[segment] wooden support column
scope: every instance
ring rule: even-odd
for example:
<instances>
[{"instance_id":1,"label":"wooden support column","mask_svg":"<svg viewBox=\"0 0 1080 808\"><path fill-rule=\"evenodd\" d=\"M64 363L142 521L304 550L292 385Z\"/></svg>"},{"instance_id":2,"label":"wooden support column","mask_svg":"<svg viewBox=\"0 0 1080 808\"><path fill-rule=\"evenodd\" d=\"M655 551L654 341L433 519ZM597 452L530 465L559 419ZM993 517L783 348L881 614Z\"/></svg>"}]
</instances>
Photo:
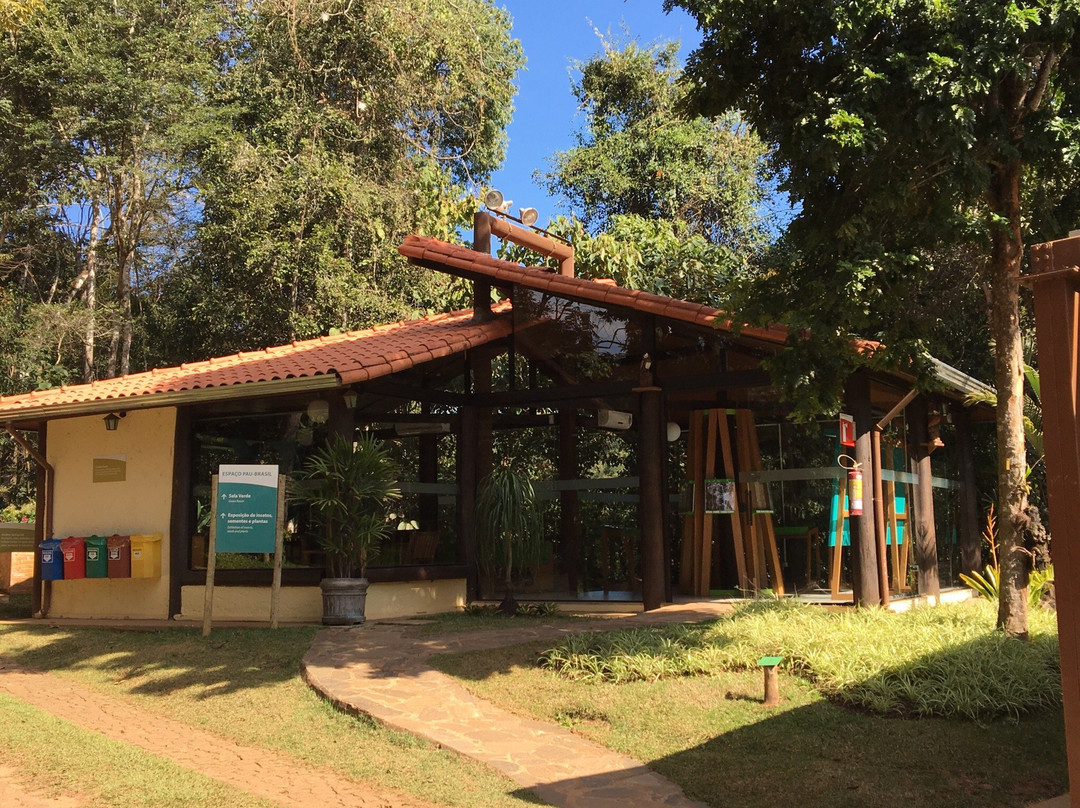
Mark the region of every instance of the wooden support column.
<instances>
[{"instance_id":1,"label":"wooden support column","mask_svg":"<svg viewBox=\"0 0 1080 808\"><path fill-rule=\"evenodd\" d=\"M659 608L663 604L666 587L666 567L664 552L663 519L663 499L665 488L662 472L661 453L664 449L665 429L663 418L663 393L659 387L637 388L639 403L638 437L639 517L641 529L642 587L644 609L648 611Z\"/></svg>"},{"instance_id":2,"label":"wooden support column","mask_svg":"<svg viewBox=\"0 0 1080 808\"><path fill-rule=\"evenodd\" d=\"M569 592L573 595L578 592L581 554L580 508L579 495L577 491L564 490L559 493L560 509L560 532L561 556L567 575ZM579 478L578 457L577 412L574 407L563 407L558 412L559 446L559 480L572 480Z\"/></svg>"},{"instance_id":3,"label":"wooden support column","mask_svg":"<svg viewBox=\"0 0 1080 808\"><path fill-rule=\"evenodd\" d=\"M915 487L915 520L907 523L913 527L913 544L916 563L918 567L918 591L920 595L937 597L940 593L937 546L928 423L929 419L929 402L925 396L918 396L909 409L909 438L912 444L912 461L918 482Z\"/></svg>"},{"instance_id":4,"label":"wooden support column","mask_svg":"<svg viewBox=\"0 0 1080 808\"><path fill-rule=\"evenodd\" d=\"M960 489L959 502L959 538L961 561L960 572L968 574L982 570L982 542L979 521L979 508L975 477L974 444L972 437L970 411L960 404L953 407L953 421L955 428L955 450L957 454Z\"/></svg>"},{"instance_id":5,"label":"wooden support column","mask_svg":"<svg viewBox=\"0 0 1080 808\"><path fill-rule=\"evenodd\" d=\"M419 438L418 479L420 483L433 484L438 482L438 448L439 434L421 434ZM438 521L439 511L437 494L419 494L418 499L418 522L420 531L437 531L439 527Z\"/></svg>"},{"instance_id":6,"label":"wooden support column","mask_svg":"<svg viewBox=\"0 0 1080 808\"><path fill-rule=\"evenodd\" d=\"M473 319L480 321L491 320L494 316L491 310L491 293L492 287L490 281L473 281ZM473 237L473 250L487 255L491 254L491 225L492 221L490 215L484 212L479 211L474 214Z\"/></svg>"},{"instance_id":7,"label":"wooden support column","mask_svg":"<svg viewBox=\"0 0 1080 808\"><path fill-rule=\"evenodd\" d=\"M479 407L477 411L477 443L476 454L478 483L490 473L494 466L493 437L493 410L489 407ZM473 391L479 394L487 394L491 392L493 375L492 364L492 355L489 349L481 349L473 354L471 365Z\"/></svg>"},{"instance_id":8,"label":"wooden support column","mask_svg":"<svg viewBox=\"0 0 1080 808\"><path fill-rule=\"evenodd\" d=\"M195 533L191 518L193 508L192 495L192 455L191 416L189 408L180 406L177 410L174 439L174 458L170 528L169 609L170 620L181 613L182 575L191 567L191 536Z\"/></svg>"},{"instance_id":9,"label":"wooden support column","mask_svg":"<svg viewBox=\"0 0 1080 808\"><path fill-rule=\"evenodd\" d=\"M1059 649L1069 775L1071 808L1080 808L1080 544L1074 528L1080 523L1080 411L1078 407L1080 358L1080 238L1075 237L1035 246L1031 252L1032 275L1028 278L1033 285L1044 432L1052 438L1045 445L1046 481L1049 501L1059 638Z\"/></svg>"},{"instance_id":10,"label":"wooden support column","mask_svg":"<svg viewBox=\"0 0 1080 808\"><path fill-rule=\"evenodd\" d=\"M474 601L478 596L478 579L479 575L475 525L475 511L477 487L477 462L478 408L472 404L460 409L459 428L457 439L457 485L458 489L457 506L459 557L468 568L467 589L467 601Z\"/></svg>"},{"instance_id":11,"label":"wooden support column","mask_svg":"<svg viewBox=\"0 0 1080 808\"><path fill-rule=\"evenodd\" d=\"M38 463L36 467L35 538L32 593L31 598L31 614L35 617L42 617L47 614L48 600L45 596L46 585L50 588L49 595L51 595L51 582L43 582L42 577L40 544L43 539L51 538L52 476L49 466ZM43 423L38 430L38 450L43 458L47 458L46 438L47 434L47 424Z\"/></svg>"},{"instance_id":12,"label":"wooden support column","mask_svg":"<svg viewBox=\"0 0 1080 808\"><path fill-rule=\"evenodd\" d=\"M856 443L854 451L855 460L864 474L863 515L850 517L851 554L853 578L853 600L858 605L877 605L881 599L879 579L872 490L873 470L872 434L875 424L872 414L869 377L865 373L857 372L850 377L846 389L846 406L855 420Z\"/></svg>"}]
</instances>

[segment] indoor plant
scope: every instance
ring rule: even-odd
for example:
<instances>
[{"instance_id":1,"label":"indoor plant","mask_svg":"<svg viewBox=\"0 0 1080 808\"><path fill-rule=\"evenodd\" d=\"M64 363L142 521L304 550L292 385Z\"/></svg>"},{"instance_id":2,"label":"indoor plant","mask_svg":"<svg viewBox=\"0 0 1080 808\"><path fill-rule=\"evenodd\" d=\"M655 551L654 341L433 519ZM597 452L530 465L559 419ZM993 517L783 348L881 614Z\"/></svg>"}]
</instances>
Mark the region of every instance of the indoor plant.
<instances>
[{"instance_id":1,"label":"indoor plant","mask_svg":"<svg viewBox=\"0 0 1080 808\"><path fill-rule=\"evenodd\" d=\"M388 528L388 505L400 496L395 466L382 442L370 435L362 435L354 442L335 434L309 457L298 477L303 483L297 487L295 498L310 505L312 514L320 529L316 539L326 555L327 576L321 582L323 597L323 623L330 625L345 625L363 622L368 582L365 576L368 562L376 557Z\"/></svg>"},{"instance_id":2,"label":"indoor plant","mask_svg":"<svg viewBox=\"0 0 1080 808\"><path fill-rule=\"evenodd\" d=\"M477 533L481 543L481 562L491 570L500 569L504 574L504 597L499 608L503 613L514 614L517 610L517 602L513 592L513 574L516 569L525 566L534 554L543 532L542 516L531 479L528 475L508 464L495 467L478 485L475 510Z\"/></svg>"}]
</instances>

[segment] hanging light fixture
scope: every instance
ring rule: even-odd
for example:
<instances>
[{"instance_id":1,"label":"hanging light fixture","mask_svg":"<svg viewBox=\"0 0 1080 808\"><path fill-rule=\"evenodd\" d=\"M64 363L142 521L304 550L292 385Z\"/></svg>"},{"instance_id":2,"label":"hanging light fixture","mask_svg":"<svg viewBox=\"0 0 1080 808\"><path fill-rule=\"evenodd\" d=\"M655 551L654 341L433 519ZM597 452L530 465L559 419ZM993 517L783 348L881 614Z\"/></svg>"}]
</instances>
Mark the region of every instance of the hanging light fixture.
<instances>
[{"instance_id":1,"label":"hanging light fixture","mask_svg":"<svg viewBox=\"0 0 1080 808\"><path fill-rule=\"evenodd\" d=\"M110 413L103 418L105 425L107 431L116 431L121 418L126 417L126 413Z\"/></svg>"},{"instance_id":2,"label":"hanging light fixture","mask_svg":"<svg viewBox=\"0 0 1080 808\"><path fill-rule=\"evenodd\" d=\"M355 409L357 405L359 396L355 391L350 389L342 395L342 401L347 409Z\"/></svg>"},{"instance_id":3,"label":"hanging light fixture","mask_svg":"<svg viewBox=\"0 0 1080 808\"><path fill-rule=\"evenodd\" d=\"M330 409L328 401L321 399L314 399L308 404L306 412L308 417L311 422L315 424L325 424L329 419L329 413Z\"/></svg>"}]
</instances>

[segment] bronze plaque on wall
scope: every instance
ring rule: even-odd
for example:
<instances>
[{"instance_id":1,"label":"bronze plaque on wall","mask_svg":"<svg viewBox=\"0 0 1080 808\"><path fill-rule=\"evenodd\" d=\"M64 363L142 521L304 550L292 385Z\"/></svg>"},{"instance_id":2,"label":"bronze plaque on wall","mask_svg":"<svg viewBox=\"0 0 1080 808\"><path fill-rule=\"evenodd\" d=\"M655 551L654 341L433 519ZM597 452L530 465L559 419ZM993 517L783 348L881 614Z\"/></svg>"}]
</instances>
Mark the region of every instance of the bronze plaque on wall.
<instances>
[{"instance_id":1,"label":"bronze plaque on wall","mask_svg":"<svg viewBox=\"0 0 1080 808\"><path fill-rule=\"evenodd\" d=\"M93 457L93 483L126 481L126 456L111 456L109 457Z\"/></svg>"}]
</instances>

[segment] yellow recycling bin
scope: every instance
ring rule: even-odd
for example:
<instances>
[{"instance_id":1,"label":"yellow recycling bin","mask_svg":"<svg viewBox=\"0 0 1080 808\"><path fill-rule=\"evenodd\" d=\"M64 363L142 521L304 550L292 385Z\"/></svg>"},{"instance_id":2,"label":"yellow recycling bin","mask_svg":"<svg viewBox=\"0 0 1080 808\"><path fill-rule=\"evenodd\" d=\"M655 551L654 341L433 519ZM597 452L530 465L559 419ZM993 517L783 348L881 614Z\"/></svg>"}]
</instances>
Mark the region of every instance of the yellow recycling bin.
<instances>
[{"instance_id":1,"label":"yellow recycling bin","mask_svg":"<svg viewBox=\"0 0 1080 808\"><path fill-rule=\"evenodd\" d=\"M156 578L161 576L161 548L162 534L160 532L151 534L134 534L130 536L131 568L131 578Z\"/></svg>"}]
</instances>

